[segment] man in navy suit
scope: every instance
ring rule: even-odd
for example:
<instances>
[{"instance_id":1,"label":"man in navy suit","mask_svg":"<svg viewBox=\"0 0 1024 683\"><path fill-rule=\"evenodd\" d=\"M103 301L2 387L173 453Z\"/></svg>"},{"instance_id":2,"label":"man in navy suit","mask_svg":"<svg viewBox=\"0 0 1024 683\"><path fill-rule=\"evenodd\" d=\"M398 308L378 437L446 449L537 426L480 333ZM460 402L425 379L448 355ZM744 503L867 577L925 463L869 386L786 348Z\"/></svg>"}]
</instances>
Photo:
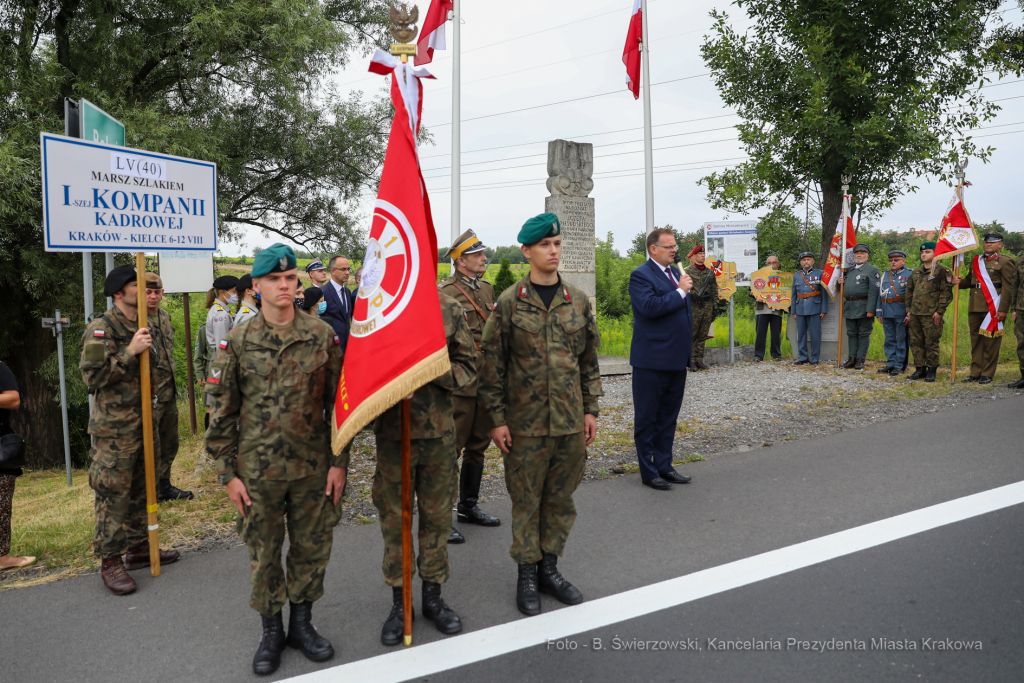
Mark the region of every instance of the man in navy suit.
<instances>
[{"instance_id":1,"label":"man in navy suit","mask_svg":"<svg viewBox=\"0 0 1024 683\"><path fill-rule=\"evenodd\" d=\"M320 316L322 320L330 324L339 338L342 352L346 349L355 300L355 295L345 286L348 281L351 270L348 260L341 256L333 256L328 263L330 279L321 286L327 306L325 312Z\"/></svg>"},{"instance_id":2,"label":"man in navy suit","mask_svg":"<svg viewBox=\"0 0 1024 683\"><path fill-rule=\"evenodd\" d=\"M634 438L643 484L658 490L670 490L673 483L686 484L691 478L677 473L672 466L672 449L677 420L683 398L687 369L691 361L693 318L689 293L692 286L692 279L672 266L678 249L672 229L656 229L648 235L646 243L649 257L645 264L634 270L630 276L629 291L634 318L630 358L634 407Z\"/></svg>"}]
</instances>

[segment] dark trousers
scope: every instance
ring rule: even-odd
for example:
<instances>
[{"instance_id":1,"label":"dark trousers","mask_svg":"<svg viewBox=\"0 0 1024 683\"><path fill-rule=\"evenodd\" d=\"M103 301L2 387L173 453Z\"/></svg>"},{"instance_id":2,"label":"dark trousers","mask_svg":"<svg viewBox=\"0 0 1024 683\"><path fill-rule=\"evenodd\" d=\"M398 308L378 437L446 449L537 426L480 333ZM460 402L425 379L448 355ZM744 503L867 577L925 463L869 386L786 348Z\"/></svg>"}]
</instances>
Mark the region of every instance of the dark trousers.
<instances>
[{"instance_id":1,"label":"dark trousers","mask_svg":"<svg viewBox=\"0 0 1024 683\"><path fill-rule=\"evenodd\" d=\"M772 358L777 360L781 358L781 327L782 320L781 316L768 314L755 315L756 331L754 350L754 355L756 359L763 360L765 353L766 337L770 327L771 335L770 352Z\"/></svg>"},{"instance_id":2,"label":"dark trousers","mask_svg":"<svg viewBox=\"0 0 1024 683\"><path fill-rule=\"evenodd\" d=\"M685 391L686 370L668 371L640 368L632 368L632 388L634 407L634 438L642 480L651 480L663 474L675 471L672 465L672 449L677 420Z\"/></svg>"},{"instance_id":3,"label":"dark trousers","mask_svg":"<svg viewBox=\"0 0 1024 683\"><path fill-rule=\"evenodd\" d=\"M805 361L815 364L819 363L821 336L821 319L819 314L803 315L797 314L796 318L798 333L798 360Z\"/></svg>"}]
</instances>

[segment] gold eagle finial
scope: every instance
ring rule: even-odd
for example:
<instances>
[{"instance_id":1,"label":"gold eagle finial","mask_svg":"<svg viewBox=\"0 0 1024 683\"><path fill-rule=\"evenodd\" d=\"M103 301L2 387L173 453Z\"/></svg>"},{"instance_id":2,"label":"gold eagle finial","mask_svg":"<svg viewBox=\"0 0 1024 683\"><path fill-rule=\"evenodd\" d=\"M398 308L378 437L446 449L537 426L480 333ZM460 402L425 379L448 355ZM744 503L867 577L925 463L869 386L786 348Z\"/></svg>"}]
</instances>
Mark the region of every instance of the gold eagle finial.
<instances>
[{"instance_id":1,"label":"gold eagle finial","mask_svg":"<svg viewBox=\"0 0 1024 683\"><path fill-rule=\"evenodd\" d=\"M396 4L392 4L390 8L390 32L393 38L400 44L409 44L417 37L418 29L415 25L418 20L418 7L414 5L410 6L407 2L401 2Z\"/></svg>"}]
</instances>

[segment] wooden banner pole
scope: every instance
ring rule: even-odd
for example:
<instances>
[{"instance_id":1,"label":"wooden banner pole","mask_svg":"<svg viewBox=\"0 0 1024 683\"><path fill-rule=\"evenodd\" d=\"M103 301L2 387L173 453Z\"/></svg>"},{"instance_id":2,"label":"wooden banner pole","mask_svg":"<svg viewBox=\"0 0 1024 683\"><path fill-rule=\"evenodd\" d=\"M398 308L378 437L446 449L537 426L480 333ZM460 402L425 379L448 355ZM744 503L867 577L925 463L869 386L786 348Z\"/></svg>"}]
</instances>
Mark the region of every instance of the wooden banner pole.
<instances>
[{"instance_id":1,"label":"wooden banner pole","mask_svg":"<svg viewBox=\"0 0 1024 683\"><path fill-rule=\"evenodd\" d=\"M159 542L154 450L153 419L153 397L151 387L150 363L151 351L147 350L139 355L141 382L143 439L146 488L146 498L151 576L156 577L160 576ZM137 324L139 329L148 327L148 316L145 274L146 269L144 253L138 252L136 257L138 313Z\"/></svg>"},{"instance_id":2,"label":"wooden banner pole","mask_svg":"<svg viewBox=\"0 0 1024 683\"><path fill-rule=\"evenodd\" d=\"M402 508L402 558L404 631L404 644L410 647L412 643L412 564L413 558L412 535L412 490L411 467L411 400L405 397L401 402L402 431L401 436L401 486Z\"/></svg>"},{"instance_id":3,"label":"wooden banner pole","mask_svg":"<svg viewBox=\"0 0 1024 683\"><path fill-rule=\"evenodd\" d=\"M953 284L954 307L951 369L951 384L955 384L956 380L957 356L958 322L958 304L960 296L960 290L958 284ZM953 256L953 272L955 276L960 277L960 269L956 263L958 256ZM933 275L935 265L933 261Z\"/></svg>"}]
</instances>

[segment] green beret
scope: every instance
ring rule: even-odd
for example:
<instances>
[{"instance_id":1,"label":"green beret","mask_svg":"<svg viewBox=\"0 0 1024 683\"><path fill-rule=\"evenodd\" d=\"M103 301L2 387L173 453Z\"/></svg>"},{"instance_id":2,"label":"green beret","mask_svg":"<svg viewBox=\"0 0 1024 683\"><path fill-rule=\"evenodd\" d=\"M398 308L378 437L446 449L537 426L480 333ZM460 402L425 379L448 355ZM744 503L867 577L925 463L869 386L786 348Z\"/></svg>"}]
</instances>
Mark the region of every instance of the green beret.
<instances>
[{"instance_id":1,"label":"green beret","mask_svg":"<svg viewBox=\"0 0 1024 683\"><path fill-rule=\"evenodd\" d=\"M936 246L936 242L923 242L920 247L921 251L928 250L935 250Z\"/></svg>"},{"instance_id":2,"label":"green beret","mask_svg":"<svg viewBox=\"0 0 1024 683\"><path fill-rule=\"evenodd\" d=\"M558 217L552 213L544 213L529 219L522 227L517 237L517 241L524 245L530 245L536 243L545 238L551 236L555 236L560 234L560 223Z\"/></svg>"},{"instance_id":3,"label":"green beret","mask_svg":"<svg viewBox=\"0 0 1024 683\"><path fill-rule=\"evenodd\" d=\"M282 272L297 268L296 258L292 249L286 245L280 243L276 243L271 246L260 251L254 259L251 277L256 278L275 272Z\"/></svg>"}]
</instances>

